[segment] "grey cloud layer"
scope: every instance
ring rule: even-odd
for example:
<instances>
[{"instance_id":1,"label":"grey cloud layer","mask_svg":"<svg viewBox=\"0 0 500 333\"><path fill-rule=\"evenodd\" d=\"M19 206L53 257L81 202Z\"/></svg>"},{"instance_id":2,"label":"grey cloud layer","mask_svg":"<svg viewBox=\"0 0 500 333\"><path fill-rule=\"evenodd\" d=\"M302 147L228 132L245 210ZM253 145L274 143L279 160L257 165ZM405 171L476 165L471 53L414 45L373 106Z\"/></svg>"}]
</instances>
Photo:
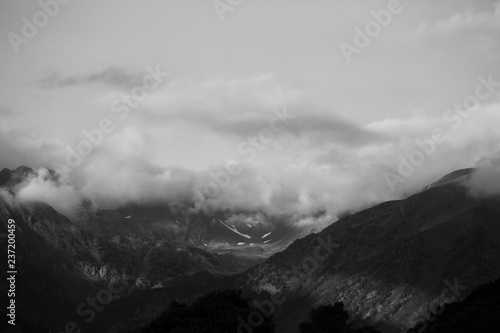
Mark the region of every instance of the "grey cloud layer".
<instances>
[{"instance_id":1,"label":"grey cloud layer","mask_svg":"<svg viewBox=\"0 0 500 333\"><path fill-rule=\"evenodd\" d=\"M400 157L415 149L413 138L426 136L440 122L432 117L388 120L366 125L358 124L340 115L332 108L325 107L318 95L277 84L275 77L265 76L246 80L208 80L197 82L173 80L163 88L153 93L111 134L85 158L82 164L64 176L67 185L61 188L34 178L22 193L22 197L28 199L39 198L58 205L65 212L69 212L79 198L88 197L100 208L115 208L126 203L165 202L188 203L200 209L262 210L272 213L284 212L305 215L326 211L328 216L335 216L338 212L358 209L369 204L396 198L420 189L454 169L474 166L479 160L500 150L500 135L497 130L500 105L494 103L482 107L455 132L451 132L446 143L410 178L393 194L386 183L382 173L396 167ZM268 125L274 109L285 106L296 118L260 152L254 161L242 161L242 170L217 197L201 197L196 195L196 189L213 180L209 172L217 173L224 169L226 160L233 159L221 145L235 151L242 139L257 135L260 130ZM0 167L14 168L21 164L51 167L52 161L65 159L57 143L72 145L83 137L77 130L69 141L39 135L40 131L11 129L0 131ZM103 117L119 117L110 110L111 101L104 99L102 103ZM183 158L193 158L195 165L184 165L176 154L183 154ZM102 82L88 77L78 82ZM195 159L200 155L216 160Z\"/></svg>"},{"instance_id":2,"label":"grey cloud layer","mask_svg":"<svg viewBox=\"0 0 500 333\"><path fill-rule=\"evenodd\" d=\"M0 118L3 117L10 117L16 115L16 113L13 109L13 108L5 106L0 106Z\"/></svg>"},{"instance_id":3,"label":"grey cloud layer","mask_svg":"<svg viewBox=\"0 0 500 333\"><path fill-rule=\"evenodd\" d=\"M111 66L101 71L93 73L89 73L67 76L61 75L58 71L54 71L40 80L39 83L43 88L58 88L88 84L94 84L99 83L108 85L123 89L132 88L132 87L142 85L144 74L139 71L127 68Z\"/></svg>"},{"instance_id":4,"label":"grey cloud layer","mask_svg":"<svg viewBox=\"0 0 500 333\"><path fill-rule=\"evenodd\" d=\"M478 196L483 196L500 195L500 157L497 157L490 160L483 161L482 165L473 173L467 185L468 185L472 194Z\"/></svg>"}]
</instances>

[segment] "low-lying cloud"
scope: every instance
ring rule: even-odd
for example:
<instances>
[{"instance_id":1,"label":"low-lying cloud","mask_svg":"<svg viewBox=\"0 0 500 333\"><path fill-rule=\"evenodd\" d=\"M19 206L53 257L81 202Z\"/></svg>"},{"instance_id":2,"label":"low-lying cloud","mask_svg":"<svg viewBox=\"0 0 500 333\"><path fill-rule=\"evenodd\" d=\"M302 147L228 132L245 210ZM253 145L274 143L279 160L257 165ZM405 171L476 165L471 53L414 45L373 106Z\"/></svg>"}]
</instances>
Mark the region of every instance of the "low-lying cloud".
<instances>
[{"instance_id":1,"label":"low-lying cloud","mask_svg":"<svg viewBox=\"0 0 500 333\"><path fill-rule=\"evenodd\" d=\"M63 75L57 71L53 71L41 79L39 83L42 88L58 88L88 84L95 84L100 83L123 89L129 89L136 86L140 86L142 83L144 74L139 71L121 67L110 66L101 71L72 75Z\"/></svg>"},{"instance_id":2,"label":"low-lying cloud","mask_svg":"<svg viewBox=\"0 0 500 333\"><path fill-rule=\"evenodd\" d=\"M442 118L421 114L405 119L385 119L367 124L357 123L333 108L316 93L278 84L275 76L266 75L244 80L219 79L192 81L173 80L147 98L122 122L116 121L117 128L85 156L79 166L67 169L59 183L47 179L42 172L18 188L18 197L22 200L42 200L69 217L76 217L74 210L84 198L91 200L97 208L112 209L131 203L181 203L197 209L265 212L272 215L285 214L296 217L290 221L298 226L326 225L342 212L355 211L372 204L391 199L397 199L419 190L453 170L476 166L483 159L500 151L500 134L497 129L500 118L500 105L493 100L481 106L455 130L444 124ZM51 138L49 127L42 131L20 127L0 129L1 167L14 168L19 165L52 167L54 161L64 161L64 144L75 148L75 143L85 139L78 129L71 138ZM446 128L446 138L416 171L392 191L384 177L384 173L396 170L400 161L416 148L415 139L428 137L435 127ZM284 108L295 117L269 140L254 147L253 159L237 150L242 143L257 140L262 129L268 127L274 110ZM487 179L498 179L498 163L475 173L471 187L476 193L495 194L499 188ZM116 95L108 93L92 97L96 104L93 116L119 119L109 108ZM70 84L106 82L115 82L106 74L99 77L85 76L51 85L54 89ZM217 179L224 184L217 195L209 195L201 189L209 182L217 183ZM227 178L227 166L230 161L238 163L241 171ZM126 77L116 80L128 82Z\"/></svg>"},{"instance_id":3,"label":"low-lying cloud","mask_svg":"<svg viewBox=\"0 0 500 333\"><path fill-rule=\"evenodd\" d=\"M47 203L60 213L71 219L75 219L76 215L75 214L79 207L83 199L81 192L75 189L71 184L61 183L52 179L49 175L49 171L45 168L38 168L34 170L34 174L27 177L24 182L18 185L16 192L16 199L22 202L26 202L41 201Z\"/></svg>"},{"instance_id":4,"label":"low-lying cloud","mask_svg":"<svg viewBox=\"0 0 500 333\"><path fill-rule=\"evenodd\" d=\"M489 161L485 162L485 165L482 165L475 170L467 184L472 194L476 196L485 196L500 195L500 158L496 158Z\"/></svg>"}]
</instances>

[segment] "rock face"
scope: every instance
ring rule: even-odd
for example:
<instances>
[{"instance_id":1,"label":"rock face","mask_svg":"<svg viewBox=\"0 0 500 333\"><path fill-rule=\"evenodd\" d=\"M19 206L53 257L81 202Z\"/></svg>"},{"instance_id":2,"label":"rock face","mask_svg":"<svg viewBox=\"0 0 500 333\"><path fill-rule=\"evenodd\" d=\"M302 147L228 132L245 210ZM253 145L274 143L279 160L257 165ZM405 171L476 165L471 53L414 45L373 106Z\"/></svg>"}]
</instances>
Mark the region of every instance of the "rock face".
<instances>
[{"instance_id":1,"label":"rock face","mask_svg":"<svg viewBox=\"0 0 500 333\"><path fill-rule=\"evenodd\" d=\"M384 331L401 331L424 319L429 311L429 303L441 304L465 297L479 285L492 281L500 276L500 197L478 198L471 197L464 185L470 171L463 170L445 177L425 190L404 200L388 202L344 218L318 233L296 241L286 249L245 273L241 281L257 292L264 290L285 295L287 300L276 312L280 332L293 332L310 306L341 301L356 319L374 324Z\"/></svg>"}]
</instances>

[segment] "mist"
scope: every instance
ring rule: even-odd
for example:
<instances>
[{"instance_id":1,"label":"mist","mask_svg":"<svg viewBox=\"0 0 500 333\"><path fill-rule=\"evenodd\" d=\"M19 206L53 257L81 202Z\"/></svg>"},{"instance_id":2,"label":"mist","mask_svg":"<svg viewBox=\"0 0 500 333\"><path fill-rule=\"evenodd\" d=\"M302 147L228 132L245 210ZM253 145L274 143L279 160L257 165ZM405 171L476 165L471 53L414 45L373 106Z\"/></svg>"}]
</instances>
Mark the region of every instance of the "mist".
<instances>
[{"instance_id":1,"label":"mist","mask_svg":"<svg viewBox=\"0 0 500 333\"><path fill-rule=\"evenodd\" d=\"M487 196L500 195L500 158L495 158L488 161L482 162L481 164L473 173L467 184L471 193L475 196Z\"/></svg>"},{"instance_id":2,"label":"mist","mask_svg":"<svg viewBox=\"0 0 500 333\"><path fill-rule=\"evenodd\" d=\"M161 163L163 155L162 144L149 135L148 127L128 126L114 133L88 156L82 165L62 172L60 183L46 177L47 169L37 169L37 175L29 179L17 188L17 197L23 201L44 201L69 218L75 218L75 211L83 199L91 200L97 209L114 209L128 204L177 203L203 210L229 210L295 216L290 222L302 226L329 225L344 211L355 211L383 201L402 198L419 190L453 170L481 165L498 150L500 139L494 128L498 120L498 103L480 109L458 129L448 131L445 142L437 146L433 154L409 176L396 184L393 192L383 175L388 172L397 173L398 165L416 149L415 139L424 140L434 127L442 125L442 119L423 118L372 123L365 126L357 125L357 131L369 133L374 137L384 138L379 141L358 143L329 142L330 133L326 133L322 140L327 152L311 149L310 138L298 135L292 130L279 133L260 150L256 150L256 158L249 161L244 156L236 154L228 161L199 168ZM473 176L470 187L474 194L498 194L499 167L497 159L482 167ZM240 170L233 175L228 172L232 162ZM401 139L395 137L403 128L407 135ZM320 212L326 212L319 218L313 218ZM323 134L315 132L316 140ZM478 127L483 134L478 138ZM304 111L299 117L308 117Z\"/></svg>"},{"instance_id":3,"label":"mist","mask_svg":"<svg viewBox=\"0 0 500 333\"><path fill-rule=\"evenodd\" d=\"M172 79L154 91L124 119L108 107L128 86L115 83L123 76L131 83L135 71L115 68L84 76L63 78L59 75L45 92L51 96L60 89L86 89L100 80L112 89L104 96L92 88L85 93L96 101L81 125L71 124L66 127L50 122L36 130L24 123L10 129L0 129L1 167L14 168L21 164L36 168L56 169L62 176L59 184L43 176L43 169L17 189L17 197L22 201L37 200L46 202L68 217L74 218L81 200L90 200L96 209L114 209L129 204L171 203L184 205L199 210L225 210L296 216L289 222L299 225L327 225L345 211L355 211L384 201L403 198L422 189L453 170L476 166L500 152L500 134L496 127L500 120L500 104L487 100L470 112L457 112L447 115L447 109L433 114L416 109L409 117L395 117L363 122L334 107L330 98L311 90L284 83L271 74L239 79L215 78L199 80ZM471 187L475 193L496 193L497 186L486 180L498 174L497 167L491 166L477 174ZM112 126L110 131L100 132L99 125L105 118ZM3 116L15 122L18 116L10 112ZM57 125L59 135L53 137L51 128ZM432 137L437 129L441 134L439 142ZM55 117L49 113L47 119Z\"/></svg>"}]
</instances>

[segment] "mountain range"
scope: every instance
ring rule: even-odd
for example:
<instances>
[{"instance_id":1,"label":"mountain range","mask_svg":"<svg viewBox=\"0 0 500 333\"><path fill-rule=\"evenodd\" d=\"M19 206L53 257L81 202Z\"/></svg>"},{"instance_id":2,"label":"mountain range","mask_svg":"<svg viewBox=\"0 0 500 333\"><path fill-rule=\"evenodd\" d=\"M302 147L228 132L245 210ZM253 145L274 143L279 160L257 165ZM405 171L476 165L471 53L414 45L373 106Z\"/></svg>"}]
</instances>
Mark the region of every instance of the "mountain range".
<instances>
[{"instance_id":1,"label":"mountain range","mask_svg":"<svg viewBox=\"0 0 500 333\"><path fill-rule=\"evenodd\" d=\"M0 173L0 189L9 195L0 195L0 233L6 232L8 218L16 221L16 251L19 275L19 327L28 332L64 332L65 326L72 321L84 332L136 332L162 312L171 300L190 300L209 291L230 288L240 289L262 306L263 315L274 316L278 332L295 332L299 323L307 319L310 308L323 304L343 303L356 324L373 326L384 332L403 332L428 319L430 313L444 304L463 299L479 286L495 280L500 276L500 196L473 196L466 185L474 169L457 170L405 199L386 202L344 217L315 233L298 230L286 222L286 217L275 218L262 212L201 211L190 207L161 203L128 205L112 210L97 209L91 201L84 201L75 217L68 218L44 202L18 202L15 198L15 190L37 170L19 166L16 170L3 169ZM89 297L97 298L114 284L126 286L98 311L87 304ZM60 182L58 174L50 170L46 175L48 181ZM250 214L253 222L244 222Z\"/></svg>"}]
</instances>

